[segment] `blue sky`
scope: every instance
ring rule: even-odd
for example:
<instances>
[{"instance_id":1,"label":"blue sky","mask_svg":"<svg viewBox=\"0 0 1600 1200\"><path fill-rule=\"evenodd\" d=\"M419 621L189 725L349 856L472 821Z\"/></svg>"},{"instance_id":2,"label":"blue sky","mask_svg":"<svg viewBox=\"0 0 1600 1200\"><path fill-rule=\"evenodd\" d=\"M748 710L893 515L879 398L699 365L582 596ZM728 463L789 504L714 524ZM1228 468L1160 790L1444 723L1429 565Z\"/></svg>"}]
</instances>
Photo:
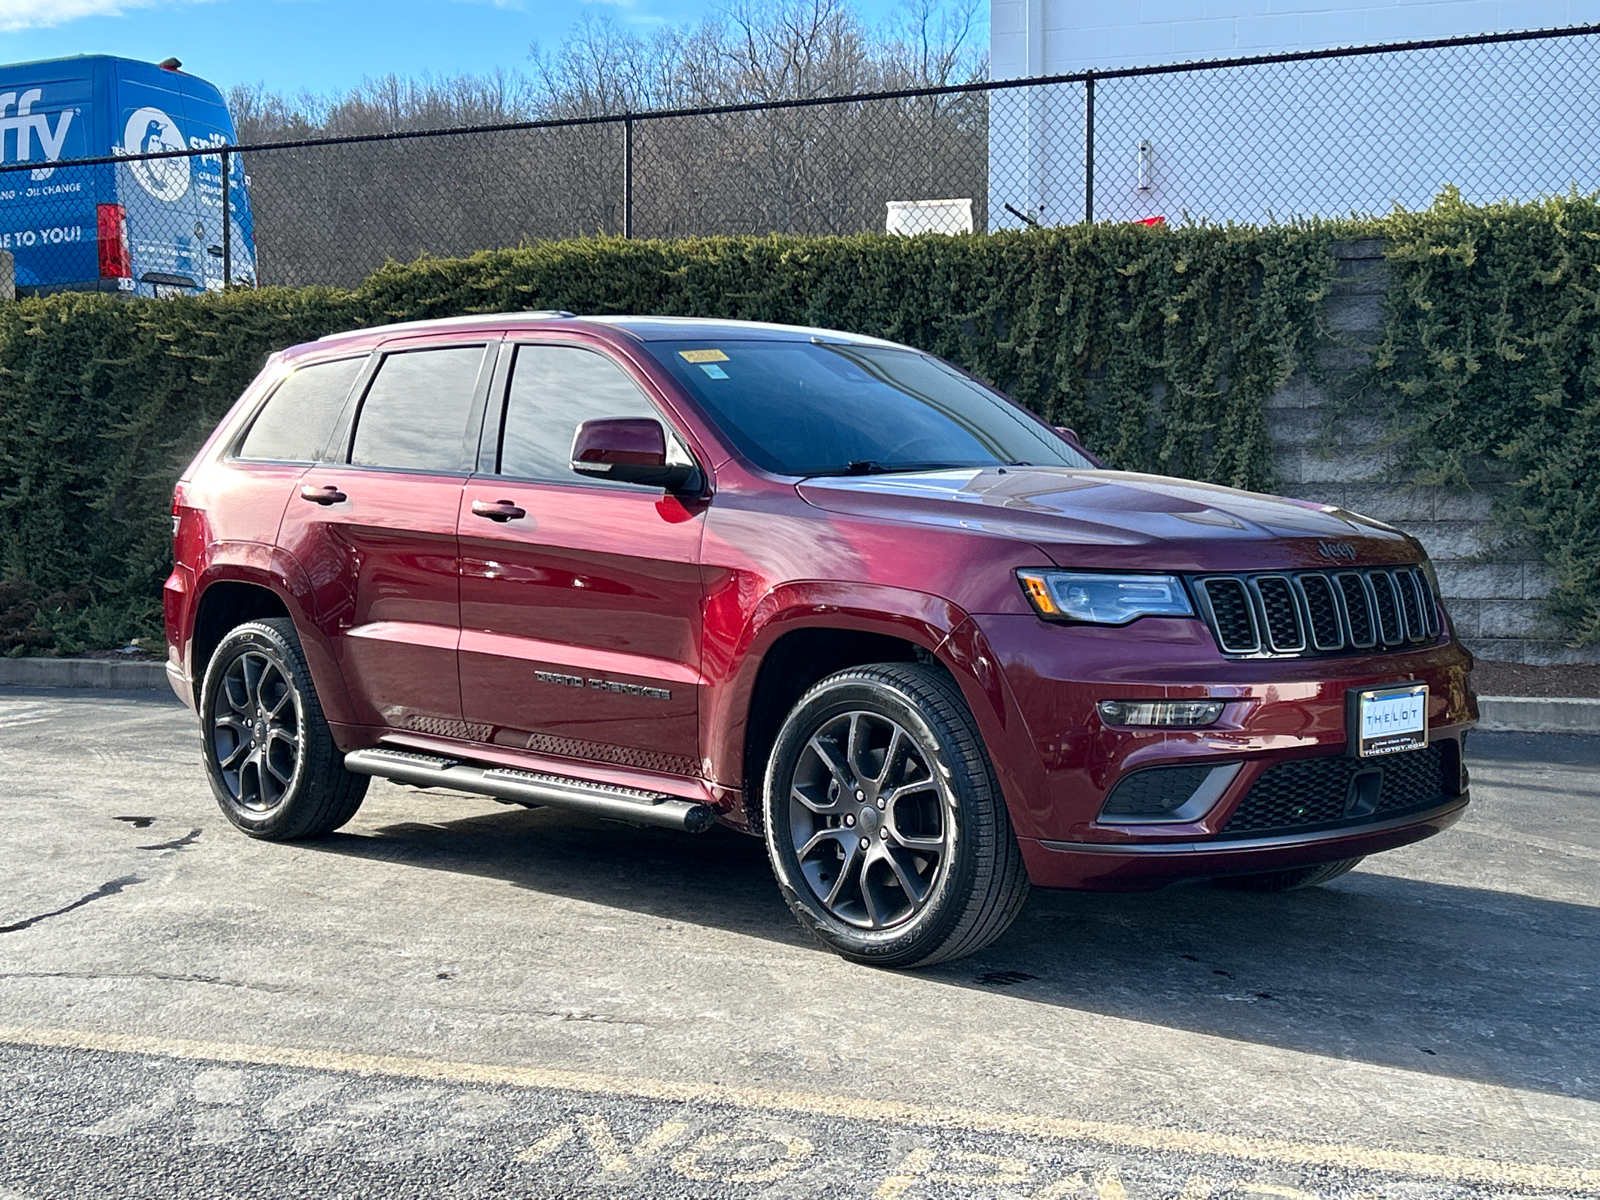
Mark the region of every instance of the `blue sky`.
<instances>
[{"instance_id":1,"label":"blue sky","mask_svg":"<svg viewBox=\"0 0 1600 1200\"><path fill-rule=\"evenodd\" d=\"M586 11L638 26L692 21L719 6L717 0L0 0L0 63L87 53L111 53L155 62L176 55L189 71L226 90L231 84L265 82L272 90L324 92L348 88L366 75L481 72L497 67L525 69L531 41L554 47ZM894 0L855 0L856 9L875 21L891 10Z\"/></svg>"}]
</instances>

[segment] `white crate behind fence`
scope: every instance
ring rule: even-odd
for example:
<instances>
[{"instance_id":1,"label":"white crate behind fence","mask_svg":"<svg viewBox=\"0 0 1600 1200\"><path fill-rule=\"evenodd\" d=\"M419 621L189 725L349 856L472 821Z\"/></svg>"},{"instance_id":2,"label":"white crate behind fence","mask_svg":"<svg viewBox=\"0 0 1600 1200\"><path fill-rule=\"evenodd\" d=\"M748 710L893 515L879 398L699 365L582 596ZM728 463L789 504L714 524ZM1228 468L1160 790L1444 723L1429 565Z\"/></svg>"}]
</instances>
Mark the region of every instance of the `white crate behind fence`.
<instances>
[{"instance_id":1,"label":"white crate behind fence","mask_svg":"<svg viewBox=\"0 0 1600 1200\"><path fill-rule=\"evenodd\" d=\"M966 198L895 201L887 201L886 233L912 235L925 233L960 234L973 232L972 199Z\"/></svg>"}]
</instances>

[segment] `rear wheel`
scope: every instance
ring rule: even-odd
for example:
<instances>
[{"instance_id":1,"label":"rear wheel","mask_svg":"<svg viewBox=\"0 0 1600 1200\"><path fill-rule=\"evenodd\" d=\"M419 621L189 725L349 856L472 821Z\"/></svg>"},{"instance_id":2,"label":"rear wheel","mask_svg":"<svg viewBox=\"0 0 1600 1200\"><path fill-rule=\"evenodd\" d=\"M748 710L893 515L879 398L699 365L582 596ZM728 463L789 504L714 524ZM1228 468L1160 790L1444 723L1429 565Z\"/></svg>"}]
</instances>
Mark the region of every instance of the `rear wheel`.
<instances>
[{"instance_id":1,"label":"rear wheel","mask_svg":"<svg viewBox=\"0 0 1600 1200\"><path fill-rule=\"evenodd\" d=\"M1364 856L1304 867L1247 875L1220 877L1212 882L1226 889L1267 893L1287 892L1317 886L1343 875L1363 861Z\"/></svg>"},{"instance_id":2,"label":"rear wheel","mask_svg":"<svg viewBox=\"0 0 1600 1200\"><path fill-rule=\"evenodd\" d=\"M222 640L208 665L201 691L202 752L213 792L227 819L250 836L268 840L289 840L319 836L345 825L360 807L369 778L346 771L319 704L292 620L272 617L239 625Z\"/></svg>"},{"instance_id":3,"label":"rear wheel","mask_svg":"<svg viewBox=\"0 0 1600 1200\"><path fill-rule=\"evenodd\" d=\"M1027 878L1004 803L972 716L953 680L938 667L919 664L882 664L843 671L818 683L796 705L777 736L764 784L765 831L770 859L783 895L802 925L824 945L852 961L894 967L923 966L973 953L1000 936L1016 917L1028 892Z\"/></svg>"}]
</instances>

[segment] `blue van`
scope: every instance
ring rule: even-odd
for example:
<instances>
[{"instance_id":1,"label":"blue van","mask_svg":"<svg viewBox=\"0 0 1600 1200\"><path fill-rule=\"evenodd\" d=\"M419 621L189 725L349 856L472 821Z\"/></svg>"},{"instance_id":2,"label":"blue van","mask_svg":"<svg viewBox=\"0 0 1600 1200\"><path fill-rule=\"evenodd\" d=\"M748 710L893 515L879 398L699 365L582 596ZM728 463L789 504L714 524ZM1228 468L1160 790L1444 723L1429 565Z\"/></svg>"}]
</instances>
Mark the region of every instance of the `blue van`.
<instances>
[{"instance_id":1,"label":"blue van","mask_svg":"<svg viewBox=\"0 0 1600 1200\"><path fill-rule=\"evenodd\" d=\"M223 288L224 282L255 283L256 263L247 179L239 155L228 155L227 218L224 222L221 154L210 154L75 167L50 165L75 159L134 155L232 144L236 133L218 88L179 70L174 59L161 66L110 56L78 56L0 67L0 167L33 163L32 168L0 170L0 248L13 254L18 294L40 294L68 290L100 290L148 296L191 294Z\"/></svg>"}]
</instances>

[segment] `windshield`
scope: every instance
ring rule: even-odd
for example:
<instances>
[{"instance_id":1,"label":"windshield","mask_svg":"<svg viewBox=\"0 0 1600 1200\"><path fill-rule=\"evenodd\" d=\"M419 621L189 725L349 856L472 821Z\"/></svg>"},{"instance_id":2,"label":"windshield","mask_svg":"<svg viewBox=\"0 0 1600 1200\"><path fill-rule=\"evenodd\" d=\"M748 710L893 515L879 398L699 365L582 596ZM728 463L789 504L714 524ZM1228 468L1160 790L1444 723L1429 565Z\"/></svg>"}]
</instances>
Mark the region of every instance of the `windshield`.
<instances>
[{"instance_id":1,"label":"windshield","mask_svg":"<svg viewBox=\"0 0 1600 1200\"><path fill-rule=\"evenodd\" d=\"M930 356L910 349L817 341L736 340L650 343L658 360L680 381L747 458L764 470L782 475L865 474L902 470L1023 464L1087 468L1093 465L1046 426L1000 396Z\"/></svg>"}]
</instances>

